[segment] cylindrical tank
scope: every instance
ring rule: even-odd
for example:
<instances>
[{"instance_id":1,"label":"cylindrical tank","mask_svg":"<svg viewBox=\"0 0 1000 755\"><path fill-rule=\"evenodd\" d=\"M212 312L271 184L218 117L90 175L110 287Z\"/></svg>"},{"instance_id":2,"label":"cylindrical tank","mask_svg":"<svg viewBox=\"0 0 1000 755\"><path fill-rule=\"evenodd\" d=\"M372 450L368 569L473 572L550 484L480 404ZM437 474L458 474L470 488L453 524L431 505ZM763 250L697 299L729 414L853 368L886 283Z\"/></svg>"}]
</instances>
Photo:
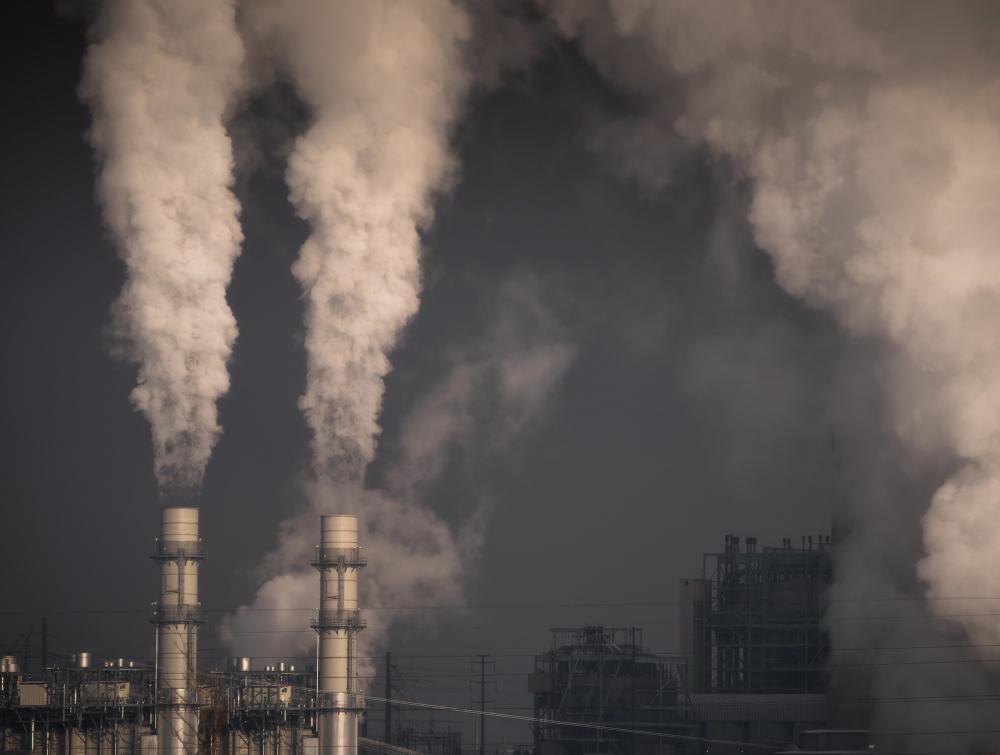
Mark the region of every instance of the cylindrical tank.
<instances>
[{"instance_id":1,"label":"cylindrical tank","mask_svg":"<svg viewBox=\"0 0 1000 755\"><path fill-rule=\"evenodd\" d=\"M139 755L157 755L159 747L158 746L158 735L154 733L145 733L140 735L140 742Z\"/></svg>"},{"instance_id":2,"label":"cylindrical tank","mask_svg":"<svg viewBox=\"0 0 1000 755\"><path fill-rule=\"evenodd\" d=\"M295 726L291 725L278 726L278 742L277 755L296 755L296 748L299 732Z\"/></svg>"},{"instance_id":3,"label":"cylindrical tank","mask_svg":"<svg viewBox=\"0 0 1000 755\"><path fill-rule=\"evenodd\" d=\"M16 656L12 655L4 655L0 660L0 673L5 673L16 674L18 671L18 664Z\"/></svg>"},{"instance_id":4,"label":"cylindrical tank","mask_svg":"<svg viewBox=\"0 0 1000 755\"><path fill-rule=\"evenodd\" d=\"M87 737L86 733L75 727L69 727L66 732L66 752L70 755L87 755Z\"/></svg>"},{"instance_id":5,"label":"cylindrical tank","mask_svg":"<svg viewBox=\"0 0 1000 755\"><path fill-rule=\"evenodd\" d=\"M160 533L154 558L160 562L160 597L154 619L157 626L157 722L158 750L161 755L195 755L197 750L198 716L196 693L198 627L201 621L198 594L198 571L202 556L199 533L199 513L197 507L161 507Z\"/></svg>"},{"instance_id":6,"label":"cylindrical tank","mask_svg":"<svg viewBox=\"0 0 1000 755\"><path fill-rule=\"evenodd\" d=\"M358 719L360 707L357 695L356 662L356 635L364 626L358 608L357 574L365 562L360 555L357 517L353 515L333 515L321 517L321 540L314 566L321 572L320 605L315 627L319 635L317 682L319 697L317 704L317 725L320 755L357 755Z\"/></svg>"},{"instance_id":7,"label":"cylindrical tank","mask_svg":"<svg viewBox=\"0 0 1000 755\"><path fill-rule=\"evenodd\" d=\"M241 657L231 657L228 659L227 670L232 673L247 673L251 671L252 663L252 658L243 656Z\"/></svg>"}]
</instances>

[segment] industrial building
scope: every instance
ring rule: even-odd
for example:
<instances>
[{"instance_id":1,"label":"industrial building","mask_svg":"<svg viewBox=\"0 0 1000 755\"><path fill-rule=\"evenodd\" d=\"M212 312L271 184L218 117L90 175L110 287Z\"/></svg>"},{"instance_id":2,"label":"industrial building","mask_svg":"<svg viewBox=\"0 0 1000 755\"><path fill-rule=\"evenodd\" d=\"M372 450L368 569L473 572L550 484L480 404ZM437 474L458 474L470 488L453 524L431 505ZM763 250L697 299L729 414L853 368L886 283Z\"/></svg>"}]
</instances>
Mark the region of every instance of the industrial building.
<instances>
[{"instance_id":1,"label":"industrial building","mask_svg":"<svg viewBox=\"0 0 1000 755\"><path fill-rule=\"evenodd\" d=\"M830 536L802 536L798 548L786 537L778 547L759 547L756 537L725 536L723 552L704 554L701 577L681 580L678 637L688 670L689 689L687 718L697 725L698 737L715 741L711 753L745 753L745 744L808 752L871 752L866 732L831 729L829 664L830 642L823 623L833 578L833 562Z\"/></svg>"},{"instance_id":2,"label":"industrial building","mask_svg":"<svg viewBox=\"0 0 1000 755\"><path fill-rule=\"evenodd\" d=\"M529 685L534 701L536 755L582 755L586 753L605 753L645 755L668 755L682 751L658 734L686 732L692 727L682 719L683 659L653 654L643 648L641 629L588 626L575 629L552 629L552 649L537 657Z\"/></svg>"},{"instance_id":3,"label":"industrial building","mask_svg":"<svg viewBox=\"0 0 1000 755\"><path fill-rule=\"evenodd\" d=\"M528 687L533 699L534 755L686 755L690 753L745 753L749 744L774 752L870 752L866 732L830 729L828 690L829 641L822 624L833 570L829 537L804 538L796 549L787 538L780 546L758 549L756 539L726 536L723 552L704 554L700 577L680 581L679 654L657 654L644 647L640 628L588 626L552 630L550 650L535 656ZM46 755L356 755L360 751L405 755L462 755L461 733L397 726L391 743L358 736L366 701L358 682L357 640L366 623L359 604L358 574L368 564L358 541L358 518L348 515L322 516L320 540L311 563L319 571L317 605L311 625L317 634L316 667L279 662L259 669L247 658L232 658L224 667L198 672L197 651L202 612L197 589L203 555L197 508L164 507L152 557L159 566L158 598L152 614L156 660L143 664L121 658L97 663L85 652L32 676L23 674L14 655L0 658L0 751ZM386 732L390 730L391 664L387 657Z\"/></svg>"},{"instance_id":4,"label":"industrial building","mask_svg":"<svg viewBox=\"0 0 1000 755\"><path fill-rule=\"evenodd\" d=\"M691 692L780 694L791 693L825 693L828 683L829 640L822 623L833 572L829 536L802 537L802 548L793 548L791 539L785 539L780 547L757 548L757 538L747 537L742 544L737 536L726 536L723 552L704 554L701 578L681 580L679 637L682 651L689 663Z\"/></svg>"},{"instance_id":5,"label":"industrial building","mask_svg":"<svg viewBox=\"0 0 1000 755\"><path fill-rule=\"evenodd\" d=\"M204 556L196 507L162 507L159 533L152 556L160 568L159 599L154 605L155 662L142 664L122 659L94 664L89 653L79 653L66 664L48 665L31 679L22 673L15 656L4 656L0 665L0 751L56 755L355 755L359 748L402 755L413 751L358 737L359 718L364 707L357 680L357 634L366 626L358 602L357 575L366 562L359 547L357 518L353 514L321 517L321 540L312 563L320 573L318 606L312 625L318 635L316 669L299 669L283 662L255 671L249 658L232 659L226 668L199 674L197 646L202 610L198 595L199 566Z\"/></svg>"},{"instance_id":6,"label":"industrial building","mask_svg":"<svg viewBox=\"0 0 1000 755\"><path fill-rule=\"evenodd\" d=\"M598 627L553 630L552 649L536 658L529 686L534 698L536 755L645 755L673 753L747 753L750 745L764 752L871 752L866 732L830 729L829 680L829 639L822 623L834 569L829 536L803 537L798 548L787 538L777 547L758 548L757 539L726 536L722 552L703 555L701 576L680 581L679 619L680 656L657 655L642 648L641 630Z\"/></svg>"}]
</instances>

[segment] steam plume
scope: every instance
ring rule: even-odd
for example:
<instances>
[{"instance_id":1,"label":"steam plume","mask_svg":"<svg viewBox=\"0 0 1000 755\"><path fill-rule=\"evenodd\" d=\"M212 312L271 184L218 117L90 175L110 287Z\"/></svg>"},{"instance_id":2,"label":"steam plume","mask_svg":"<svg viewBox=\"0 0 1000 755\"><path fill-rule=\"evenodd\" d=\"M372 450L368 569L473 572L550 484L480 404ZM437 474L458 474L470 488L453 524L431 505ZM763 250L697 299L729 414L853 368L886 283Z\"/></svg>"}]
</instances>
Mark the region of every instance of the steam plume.
<instances>
[{"instance_id":1,"label":"steam plume","mask_svg":"<svg viewBox=\"0 0 1000 755\"><path fill-rule=\"evenodd\" d=\"M239 205L232 193L232 150L223 122L239 83L244 48L237 33L233 0L107 0L93 26L80 93L94 114L89 138L99 158L98 193L105 217L126 266L126 282L113 310L113 325L127 357L138 365L138 380L130 399L150 422L156 475L161 491L192 493L200 488L208 460L220 433L216 402L229 388L227 365L237 331L225 294L242 238L238 220Z\"/></svg>"},{"instance_id":2,"label":"steam plume","mask_svg":"<svg viewBox=\"0 0 1000 755\"><path fill-rule=\"evenodd\" d=\"M289 0L250 4L246 18L250 34L272 51L314 113L313 126L295 142L287 173L292 203L312 229L293 270L304 291L306 314L307 387L299 403L312 431L314 473L320 480L360 480L375 451L384 378L390 367L388 356L404 326L417 309L420 285L420 230L432 221L432 195L446 185L454 166L447 141L468 83L461 56L469 22L460 7L446 0L418 3L387 1L365 3Z\"/></svg>"},{"instance_id":3,"label":"steam plume","mask_svg":"<svg viewBox=\"0 0 1000 755\"><path fill-rule=\"evenodd\" d=\"M319 0L263 0L246 4L244 31L267 60L288 77L314 115L312 125L296 142L290 156L287 177L292 204L311 229L293 270L303 289L306 321L307 385L299 403L312 433L313 479L308 488L311 507L283 525L278 547L264 569L270 579L257 594L257 608L311 592L315 575L300 571L314 542L317 514L356 511L361 516L362 538L375 564L365 575L366 606L397 596L401 583L412 593L452 598L461 590L460 548L450 527L415 500L401 502L381 492L363 490L364 474L375 453L385 377L390 368L389 356L404 326L417 310L420 290L420 230L431 224L433 195L446 187L454 169L448 139L470 81L462 60L470 23L464 9L448 0L355 2ZM233 618L236 626L257 618L244 612ZM380 638L377 621L366 634L369 642ZM300 628L302 616L287 617ZM279 611L267 617L285 619Z\"/></svg>"},{"instance_id":4,"label":"steam plume","mask_svg":"<svg viewBox=\"0 0 1000 755\"><path fill-rule=\"evenodd\" d=\"M952 470L923 519L925 556L918 565L933 612L954 616L975 643L1000 642L1000 626L990 614L1000 601L955 601L955 597L1000 597L998 570L986 567L1000 549L1000 343L995 334L1000 311L1000 215L995 211L1000 182L1000 101L997 6L987 3L816 3L611 0L605 3L547 2L558 29L576 40L604 74L634 97L635 115L610 121L595 140L615 154L624 170L655 188L670 180L670 165L679 149L701 148L726 160L748 185L751 196L749 218L757 244L771 255L779 284L792 295L833 314L848 332L879 340L894 431L912 464L932 461ZM855 596L874 582L847 568ZM907 512L905 504L886 501L884 517Z\"/></svg>"},{"instance_id":5,"label":"steam plume","mask_svg":"<svg viewBox=\"0 0 1000 755\"><path fill-rule=\"evenodd\" d=\"M305 567L316 541L317 515L349 508L360 512L362 541L371 564L362 574L365 608L386 608L403 605L461 605L467 577L473 572L488 511L488 492L475 490L480 509L456 531L421 503L459 449L476 448L488 457L504 451L545 414L544 410L571 365L576 347L546 302L552 292L538 279L521 271L503 282L488 310L489 326L469 343L452 347L444 374L412 407L403 420L384 490L362 490L352 483L314 482L309 496L312 507L283 522L277 546L262 566L263 583L252 604L225 618L222 639L239 653L264 655L304 652L316 638L305 628L308 614L300 609L315 605L318 583L316 572ZM368 627L360 638L367 649L381 642L398 612L382 609L367 614ZM409 622L420 620L421 614L403 613Z\"/></svg>"}]
</instances>

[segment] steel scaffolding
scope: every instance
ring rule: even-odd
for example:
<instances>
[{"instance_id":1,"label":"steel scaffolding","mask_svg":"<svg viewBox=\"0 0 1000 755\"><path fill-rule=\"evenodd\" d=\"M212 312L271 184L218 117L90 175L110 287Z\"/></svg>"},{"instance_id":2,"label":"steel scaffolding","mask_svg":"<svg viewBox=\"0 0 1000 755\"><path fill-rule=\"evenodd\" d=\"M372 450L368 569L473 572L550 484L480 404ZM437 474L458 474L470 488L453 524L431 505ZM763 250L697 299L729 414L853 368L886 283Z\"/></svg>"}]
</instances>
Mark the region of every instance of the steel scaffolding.
<instances>
[{"instance_id":1,"label":"steel scaffolding","mask_svg":"<svg viewBox=\"0 0 1000 755\"><path fill-rule=\"evenodd\" d=\"M742 550L739 537L727 536L723 553L705 554L703 562L702 585L694 613L702 634L692 665L701 674L705 689L710 692L801 693L824 692L828 684L829 639L822 625L832 578L832 560L828 537L804 538L802 549L791 548L791 540L785 540L782 547L757 550L756 538L746 538Z\"/></svg>"},{"instance_id":2,"label":"steel scaffolding","mask_svg":"<svg viewBox=\"0 0 1000 755\"><path fill-rule=\"evenodd\" d=\"M534 672L530 679L530 689L534 696L535 717L546 722L534 724L534 738L538 755L582 755L586 753L610 753L618 755L665 755L680 751L658 734L681 733L692 725L682 719L679 697L683 675L683 660L647 652L642 646L641 630L636 628L588 626L579 629L552 629L552 650L536 657ZM567 726L565 722L584 723L589 727ZM612 729L631 729L643 733L624 733Z\"/></svg>"}]
</instances>

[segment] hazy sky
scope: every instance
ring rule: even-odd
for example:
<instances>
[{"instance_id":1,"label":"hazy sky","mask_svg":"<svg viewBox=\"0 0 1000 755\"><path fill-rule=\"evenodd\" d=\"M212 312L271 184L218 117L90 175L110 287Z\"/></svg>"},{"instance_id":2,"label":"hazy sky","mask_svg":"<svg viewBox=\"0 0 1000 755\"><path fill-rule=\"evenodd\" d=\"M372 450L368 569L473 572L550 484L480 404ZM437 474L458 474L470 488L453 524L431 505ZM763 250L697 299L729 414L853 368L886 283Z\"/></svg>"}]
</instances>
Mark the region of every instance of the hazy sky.
<instances>
[{"instance_id":1,"label":"hazy sky","mask_svg":"<svg viewBox=\"0 0 1000 755\"><path fill-rule=\"evenodd\" d=\"M868 344L844 337L828 317L793 300L774 283L770 259L753 247L745 219L746 193L718 161L698 152L685 155L666 190L655 194L622 178L607 156L593 150L593 121L626 106L570 45L551 42L535 64L493 91L475 96L458 132L459 180L437 206L437 220L425 237L425 290L420 309L393 356L381 422L384 430L370 480L388 474L407 417L447 376L455 355L474 351L501 321L521 328L510 289L530 288L574 358L549 400L508 440L488 396L474 402L475 431L447 456L445 471L425 502L451 522L488 505L484 546L466 592L469 604L507 607L421 612L420 620L392 630L390 647L396 653L535 653L549 647L548 627L593 623L642 626L653 650L676 650L676 611L666 603L676 600L678 578L700 574L702 553L721 548L724 534L756 535L764 545L830 531L831 501L860 476L895 490L898 475L880 470L881 411ZM104 331L124 274L95 203L93 156L84 136L90 116L76 95L85 43L80 22L58 18L39 3L10 3L7 18L3 230L0 285L1 572L0 642L9 643L48 616L53 651L144 658L152 655L148 605L157 595L156 568L148 558L159 518L148 426L128 401L135 371L110 357ZM220 403L223 434L208 467L202 500L202 533L209 556L202 569L201 600L210 614L201 645L225 653L214 632L222 610L251 600L261 559L274 544L278 523L304 505L303 483L309 464L309 433L296 403L306 380L300 289L289 269L308 230L287 202L282 149L305 121L288 94L272 92L242 110L233 125L245 241L227 296L240 327L231 366L232 388ZM838 480L830 446L835 430L841 447L859 443ZM848 394L867 416L843 421L838 398ZM523 700L525 681L511 676L502 694ZM526 605L623 603L628 607L539 608ZM473 697L459 678L455 702ZM915 523L903 523L901 538L915 538Z\"/></svg>"}]
</instances>

